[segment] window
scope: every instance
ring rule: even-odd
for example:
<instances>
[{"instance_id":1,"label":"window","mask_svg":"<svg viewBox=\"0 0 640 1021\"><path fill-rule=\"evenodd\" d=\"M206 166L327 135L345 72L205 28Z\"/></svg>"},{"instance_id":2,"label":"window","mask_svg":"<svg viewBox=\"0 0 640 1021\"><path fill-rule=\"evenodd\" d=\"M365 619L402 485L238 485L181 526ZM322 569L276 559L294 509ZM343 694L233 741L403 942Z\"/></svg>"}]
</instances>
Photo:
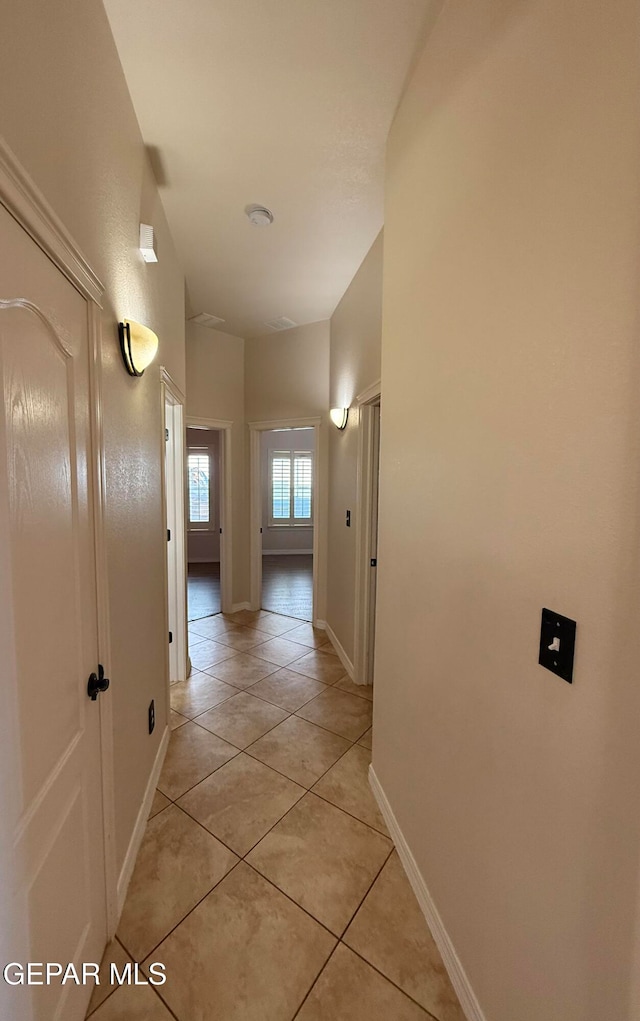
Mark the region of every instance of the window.
<instances>
[{"instance_id":1,"label":"window","mask_svg":"<svg viewBox=\"0 0 640 1021\"><path fill-rule=\"evenodd\" d=\"M188 485L189 507L189 524L191 528L199 528L208 529L211 523L211 495L210 456L204 449L190 448L188 455Z\"/></svg>"},{"instance_id":2,"label":"window","mask_svg":"<svg viewBox=\"0 0 640 1021\"><path fill-rule=\"evenodd\" d=\"M271 451L270 464L270 477L271 503L270 524L291 526L300 525L308 526L312 525L313 456L311 451L276 451Z\"/></svg>"}]
</instances>

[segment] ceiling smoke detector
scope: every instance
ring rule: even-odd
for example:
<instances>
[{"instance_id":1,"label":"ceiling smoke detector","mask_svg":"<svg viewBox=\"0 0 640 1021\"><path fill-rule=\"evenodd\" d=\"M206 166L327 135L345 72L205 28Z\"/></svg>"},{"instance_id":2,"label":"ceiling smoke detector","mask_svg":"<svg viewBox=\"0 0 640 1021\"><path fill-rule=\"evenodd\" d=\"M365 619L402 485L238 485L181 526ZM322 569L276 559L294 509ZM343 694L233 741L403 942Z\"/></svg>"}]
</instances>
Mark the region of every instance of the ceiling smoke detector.
<instances>
[{"instance_id":1,"label":"ceiling smoke detector","mask_svg":"<svg viewBox=\"0 0 640 1021\"><path fill-rule=\"evenodd\" d=\"M265 207L257 204L252 204L245 207L245 213L252 224L256 226L267 226L273 223L274 217L271 211Z\"/></svg>"},{"instance_id":2,"label":"ceiling smoke detector","mask_svg":"<svg viewBox=\"0 0 640 1021\"><path fill-rule=\"evenodd\" d=\"M188 322L200 325L209 328L215 329L220 324L225 322L225 319L203 312L201 312L188 318Z\"/></svg>"}]
</instances>

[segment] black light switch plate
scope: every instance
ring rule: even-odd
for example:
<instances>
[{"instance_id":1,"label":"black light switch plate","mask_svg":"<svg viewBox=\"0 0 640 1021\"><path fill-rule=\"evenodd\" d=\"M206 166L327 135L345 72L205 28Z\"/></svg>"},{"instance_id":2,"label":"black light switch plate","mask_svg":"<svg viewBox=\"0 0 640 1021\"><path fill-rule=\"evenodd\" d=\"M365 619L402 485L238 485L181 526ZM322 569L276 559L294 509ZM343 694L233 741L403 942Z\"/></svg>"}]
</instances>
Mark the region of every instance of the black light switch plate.
<instances>
[{"instance_id":1,"label":"black light switch plate","mask_svg":"<svg viewBox=\"0 0 640 1021\"><path fill-rule=\"evenodd\" d=\"M569 683L572 683L576 629L576 621L545 608L542 610L539 664L548 669Z\"/></svg>"}]
</instances>

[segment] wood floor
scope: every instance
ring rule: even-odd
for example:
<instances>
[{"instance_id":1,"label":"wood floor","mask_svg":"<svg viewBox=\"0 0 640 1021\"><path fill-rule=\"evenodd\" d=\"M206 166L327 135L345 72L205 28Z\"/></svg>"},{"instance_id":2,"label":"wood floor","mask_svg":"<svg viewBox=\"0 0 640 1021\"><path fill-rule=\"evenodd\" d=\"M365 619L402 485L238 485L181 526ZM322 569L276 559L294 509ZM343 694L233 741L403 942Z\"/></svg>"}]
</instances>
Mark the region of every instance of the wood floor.
<instances>
[{"instance_id":1,"label":"wood floor","mask_svg":"<svg viewBox=\"0 0 640 1021\"><path fill-rule=\"evenodd\" d=\"M264 555L262 561L263 580L262 589L262 609L307 621L312 621L313 599L313 554L303 554L301 555Z\"/></svg>"},{"instance_id":2,"label":"wood floor","mask_svg":"<svg viewBox=\"0 0 640 1021\"><path fill-rule=\"evenodd\" d=\"M187 590L188 608L188 622L193 621L221 612L220 583L220 563L189 563L188 568Z\"/></svg>"},{"instance_id":3,"label":"wood floor","mask_svg":"<svg viewBox=\"0 0 640 1021\"><path fill-rule=\"evenodd\" d=\"M263 557L262 609L307 621L312 621L313 597L313 554L298 555L267 555ZM188 568L188 618L190 622L219 613L221 609L220 582L220 563L189 563Z\"/></svg>"}]
</instances>

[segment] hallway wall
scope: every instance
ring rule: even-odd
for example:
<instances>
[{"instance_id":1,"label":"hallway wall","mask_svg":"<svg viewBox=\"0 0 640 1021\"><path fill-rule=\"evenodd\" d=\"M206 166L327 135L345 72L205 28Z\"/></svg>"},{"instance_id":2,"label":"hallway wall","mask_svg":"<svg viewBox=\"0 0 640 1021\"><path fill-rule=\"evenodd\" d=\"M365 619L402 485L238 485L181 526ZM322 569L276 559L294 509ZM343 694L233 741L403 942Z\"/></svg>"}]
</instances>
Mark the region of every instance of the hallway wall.
<instances>
[{"instance_id":1,"label":"hallway wall","mask_svg":"<svg viewBox=\"0 0 640 1021\"><path fill-rule=\"evenodd\" d=\"M187 322L187 416L196 419L223 420L232 422L232 502L234 511L232 545L233 603L248 601L249 581L249 562L247 537L248 515L245 462L245 416L244 387L245 341L240 338Z\"/></svg>"},{"instance_id":2,"label":"hallway wall","mask_svg":"<svg viewBox=\"0 0 640 1021\"><path fill-rule=\"evenodd\" d=\"M4 6L0 46L0 94L12 100L2 105L0 131L79 245L106 288L102 322L102 346L107 503L106 510L112 660L110 666L113 699L116 802L116 846L118 869L122 866L156 752L166 724L165 699L166 656L161 466L163 447L158 363L149 368L142 379L133 379L123 370L116 325L125 316L148 324L160 337L158 362L165 365L180 387L184 387L184 283L105 13L100 0L59 0L54 4L25 0ZM137 246L140 220L154 225L160 261L157 265L144 264ZM152 697L156 699L157 725L152 737L147 733L147 708Z\"/></svg>"},{"instance_id":3,"label":"hallway wall","mask_svg":"<svg viewBox=\"0 0 640 1021\"><path fill-rule=\"evenodd\" d=\"M328 486L329 370L329 354L330 330L329 321L294 328L246 341L245 378L245 406L247 423L316 417L321 417L319 447L316 457L319 485L324 497L316 511L315 526L318 530L319 559L318 568L318 605L315 609L317 618L324 620L326 611L327 490ZM246 450L247 474L249 469L248 434L247 429Z\"/></svg>"},{"instance_id":4,"label":"hallway wall","mask_svg":"<svg viewBox=\"0 0 640 1021\"><path fill-rule=\"evenodd\" d=\"M640 173L637 2L557 0L449 0L424 49L391 130L387 164L382 345L383 409L379 586L373 745L374 768L488 1021L587 1021L636 1019L630 991L639 969L636 943L640 849L637 788L640 769L639 600L639 301ZM541 607L546 606L578 621L574 682L572 686L537 665Z\"/></svg>"},{"instance_id":5,"label":"hallway wall","mask_svg":"<svg viewBox=\"0 0 640 1021\"><path fill-rule=\"evenodd\" d=\"M356 492L359 417L355 397L381 378L382 289L383 235L381 231L331 318L330 351L330 407L351 407L346 428L341 432L334 427L330 427L327 594L327 621L353 664L354 658L354 629L356 553ZM347 529L345 522L347 508L352 511L352 526Z\"/></svg>"}]
</instances>

